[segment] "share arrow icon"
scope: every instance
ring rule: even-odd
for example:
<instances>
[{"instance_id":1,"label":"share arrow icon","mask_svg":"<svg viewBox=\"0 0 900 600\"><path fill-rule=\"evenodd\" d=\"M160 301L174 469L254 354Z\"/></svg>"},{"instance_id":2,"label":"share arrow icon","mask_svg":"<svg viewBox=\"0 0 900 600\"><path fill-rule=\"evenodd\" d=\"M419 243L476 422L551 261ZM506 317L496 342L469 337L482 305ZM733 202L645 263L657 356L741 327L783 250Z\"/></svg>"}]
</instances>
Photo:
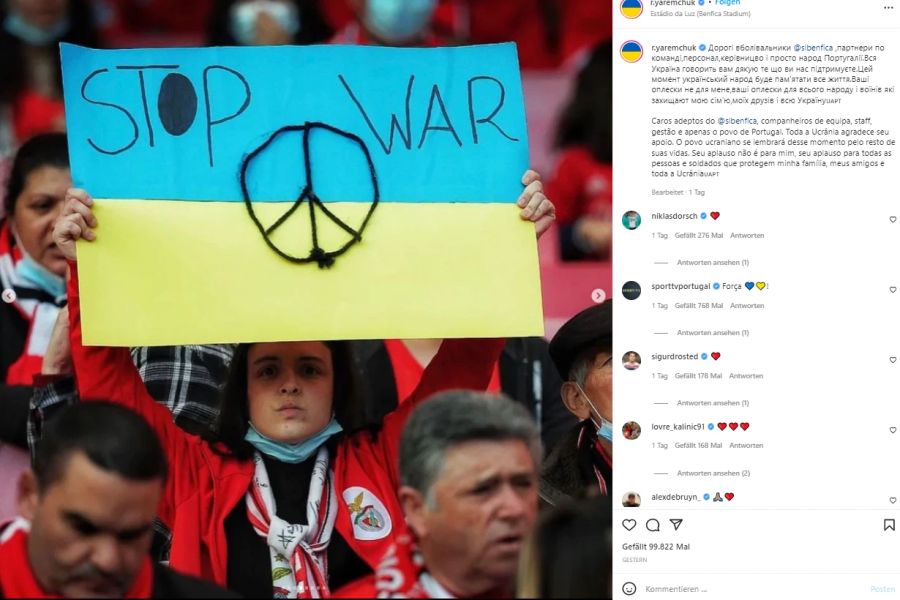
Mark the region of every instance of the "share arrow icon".
<instances>
[{"instance_id":1,"label":"share arrow icon","mask_svg":"<svg viewBox=\"0 0 900 600\"><path fill-rule=\"evenodd\" d=\"M675 531L677 531L683 522L683 519L669 519L672 524L674 527Z\"/></svg>"}]
</instances>

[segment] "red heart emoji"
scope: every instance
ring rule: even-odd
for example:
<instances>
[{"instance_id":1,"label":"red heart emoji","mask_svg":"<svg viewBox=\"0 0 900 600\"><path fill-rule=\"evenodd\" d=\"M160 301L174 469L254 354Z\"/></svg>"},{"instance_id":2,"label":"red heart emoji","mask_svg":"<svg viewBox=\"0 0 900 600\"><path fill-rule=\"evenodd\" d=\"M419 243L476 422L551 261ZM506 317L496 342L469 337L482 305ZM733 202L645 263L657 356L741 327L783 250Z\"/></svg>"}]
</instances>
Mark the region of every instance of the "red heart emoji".
<instances>
[{"instance_id":1,"label":"red heart emoji","mask_svg":"<svg viewBox=\"0 0 900 600\"><path fill-rule=\"evenodd\" d=\"M719 430L723 430L727 427L727 423L723 422L718 423Z\"/></svg>"},{"instance_id":2,"label":"red heart emoji","mask_svg":"<svg viewBox=\"0 0 900 600\"><path fill-rule=\"evenodd\" d=\"M710 215L714 220L717 220L719 218L720 214L719 212L715 211L716 212L711 212Z\"/></svg>"},{"instance_id":3,"label":"red heart emoji","mask_svg":"<svg viewBox=\"0 0 900 600\"><path fill-rule=\"evenodd\" d=\"M731 501L734 497L734 493L729 492L725 494L725 496L726 500Z\"/></svg>"},{"instance_id":4,"label":"red heart emoji","mask_svg":"<svg viewBox=\"0 0 900 600\"><path fill-rule=\"evenodd\" d=\"M745 431L749 428L750 424L748 422L744 422L740 424L740 427Z\"/></svg>"},{"instance_id":5,"label":"red heart emoji","mask_svg":"<svg viewBox=\"0 0 900 600\"><path fill-rule=\"evenodd\" d=\"M711 352L711 356L714 360L718 360L721 356L721 353L717 352L713 352L712 354Z\"/></svg>"},{"instance_id":6,"label":"red heart emoji","mask_svg":"<svg viewBox=\"0 0 900 600\"><path fill-rule=\"evenodd\" d=\"M729 426L733 431L737 429L739 425L737 422L731 422L733 423L729 423Z\"/></svg>"}]
</instances>

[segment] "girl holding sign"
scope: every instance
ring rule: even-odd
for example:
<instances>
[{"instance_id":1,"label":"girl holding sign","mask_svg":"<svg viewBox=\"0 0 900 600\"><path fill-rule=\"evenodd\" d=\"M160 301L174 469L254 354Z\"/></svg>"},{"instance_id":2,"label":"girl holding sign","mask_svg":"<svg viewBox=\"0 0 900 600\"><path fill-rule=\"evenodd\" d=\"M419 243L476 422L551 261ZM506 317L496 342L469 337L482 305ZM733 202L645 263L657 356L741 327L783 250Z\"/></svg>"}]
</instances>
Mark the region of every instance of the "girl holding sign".
<instances>
[{"instance_id":1,"label":"girl holding sign","mask_svg":"<svg viewBox=\"0 0 900 600\"><path fill-rule=\"evenodd\" d=\"M410 399L385 418L377 430L359 428L363 413L355 394L346 342L295 342L242 344L234 356L217 429L203 439L188 435L174 425L169 411L152 400L133 366L126 348L88 347L82 346L75 240L96 240L97 220L91 211L92 199L82 190L69 190L65 210L54 231L55 243L70 261L69 302L72 354L81 397L115 401L136 410L152 424L167 451L171 471L159 517L173 530L170 566L184 572L207 578L247 596L322 597L338 587L372 571L396 538L408 532L398 499L397 445L408 415L424 398L448 388L484 389L489 382L503 340L446 340ZM534 222L539 236L554 219L554 207L544 195L539 175L529 170L522 179L526 188L519 201L521 218Z\"/></svg>"}]
</instances>

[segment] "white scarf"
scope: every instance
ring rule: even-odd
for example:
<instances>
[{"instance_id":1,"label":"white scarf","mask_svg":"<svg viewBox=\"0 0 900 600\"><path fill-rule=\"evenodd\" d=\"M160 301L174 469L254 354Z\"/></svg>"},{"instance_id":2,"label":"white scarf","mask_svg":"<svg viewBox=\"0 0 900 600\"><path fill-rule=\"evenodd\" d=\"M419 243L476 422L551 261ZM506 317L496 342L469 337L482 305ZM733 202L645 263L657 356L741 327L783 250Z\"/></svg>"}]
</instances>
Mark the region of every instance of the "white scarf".
<instances>
[{"instance_id":1,"label":"white scarf","mask_svg":"<svg viewBox=\"0 0 900 600\"><path fill-rule=\"evenodd\" d=\"M266 539L270 552L272 570L273 594L275 598L310 598L329 597L327 551L337 512L337 499L334 493L333 475L329 468L329 457L327 449L323 445L318 451L312 475L307 503L307 525L290 524L279 518L264 462L259 452L255 457L255 476L246 497L249 520L256 533Z\"/></svg>"}]
</instances>

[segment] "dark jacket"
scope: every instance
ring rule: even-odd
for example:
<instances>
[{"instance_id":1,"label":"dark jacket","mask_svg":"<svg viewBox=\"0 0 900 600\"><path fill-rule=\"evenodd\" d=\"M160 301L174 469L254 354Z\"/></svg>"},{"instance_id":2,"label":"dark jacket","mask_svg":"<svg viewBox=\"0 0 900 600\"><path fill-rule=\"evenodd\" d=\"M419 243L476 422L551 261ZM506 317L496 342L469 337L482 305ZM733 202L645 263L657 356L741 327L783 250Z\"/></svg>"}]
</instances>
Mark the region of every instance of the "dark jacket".
<instances>
[{"instance_id":1,"label":"dark jacket","mask_svg":"<svg viewBox=\"0 0 900 600\"><path fill-rule=\"evenodd\" d=\"M154 576L152 598L218 598L222 599L231 598L241 598L237 594L201 579L184 575L158 564L154 564Z\"/></svg>"},{"instance_id":2,"label":"dark jacket","mask_svg":"<svg viewBox=\"0 0 900 600\"><path fill-rule=\"evenodd\" d=\"M564 434L577 424L577 420L563 405L560 394L562 382L549 355L547 342L541 338L511 338L507 342L499 360L501 388L504 393L525 406L535 418L540 428L544 448L553 448ZM353 354L358 366L360 380L367 382L362 392L365 398L367 423L377 423L397 406L398 394L390 358L383 341L378 340L353 341Z\"/></svg>"},{"instance_id":3,"label":"dark jacket","mask_svg":"<svg viewBox=\"0 0 900 600\"><path fill-rule=\"evenodd\" d=\"M6 302L0 302L0 442L11 443L27 450L27 440L26 435L29 403L33 390L32 386L14 385L7 385L7 372L11 365L17 361L24 351L29 325L14 306Z\"/></svg>"},{"instance_id":4,"label":"dark jacket","mask_svg":"<svg viewBox=\"0 0 900 600\"><path fill-rule=\"evenodd\" d=\"M597 477L594 472L594 465L599 462L592 449L591 444L579 443L584 428L592 429L590 423L581 422L570 430L548 454L542 463L539 491L542 506L553 506L594 495L599 492ZM611 489L612 473L610 466L606 479Z\"/></svg>"}]
</instances>

